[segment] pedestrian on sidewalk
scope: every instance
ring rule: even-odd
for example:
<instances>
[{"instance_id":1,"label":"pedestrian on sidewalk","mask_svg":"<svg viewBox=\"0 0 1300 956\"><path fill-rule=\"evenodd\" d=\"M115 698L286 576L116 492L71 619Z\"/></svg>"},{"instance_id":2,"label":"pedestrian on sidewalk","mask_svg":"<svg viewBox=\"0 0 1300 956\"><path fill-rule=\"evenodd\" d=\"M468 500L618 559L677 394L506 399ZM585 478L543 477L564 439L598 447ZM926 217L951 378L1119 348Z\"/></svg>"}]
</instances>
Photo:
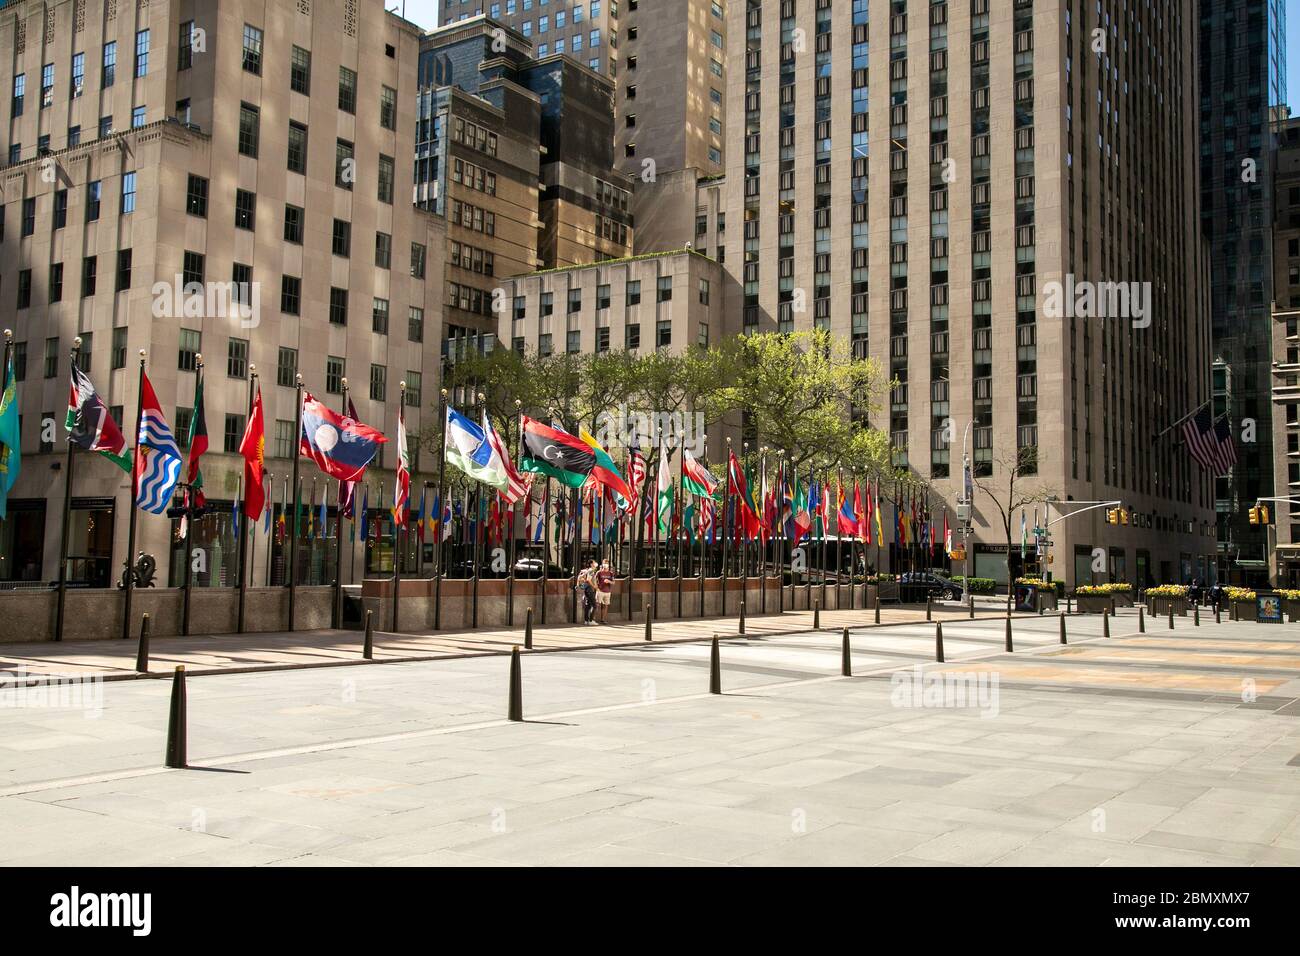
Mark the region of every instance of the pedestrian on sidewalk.
<instances>
[{"instance_id":1,"label":"pedestrian on sidewalk","mask_svg":"<svg viewBox=\"0 0 1300 956\"><path fill-rule=\"evenodd\" d=\"M614 574L610 567L608 559L601 561L600 567L595 576L596 589L595 596L598 623L606 624L611 603L612 589Z\"/></svg>"},{"instance_id":2,"label":"pedestrian on sidewalk","mask_svg":"<svg viewBox=\"0 0 1300 956\"><path fill-rule=\"evenodd\" d=\"M587 568L583 569L579 574L576 585L582 598L583 612L583 623L588 626L594 623L593 618L596 601L596 576L597 566L595 560L592 560Z\"/></svg>"}]
</instances>

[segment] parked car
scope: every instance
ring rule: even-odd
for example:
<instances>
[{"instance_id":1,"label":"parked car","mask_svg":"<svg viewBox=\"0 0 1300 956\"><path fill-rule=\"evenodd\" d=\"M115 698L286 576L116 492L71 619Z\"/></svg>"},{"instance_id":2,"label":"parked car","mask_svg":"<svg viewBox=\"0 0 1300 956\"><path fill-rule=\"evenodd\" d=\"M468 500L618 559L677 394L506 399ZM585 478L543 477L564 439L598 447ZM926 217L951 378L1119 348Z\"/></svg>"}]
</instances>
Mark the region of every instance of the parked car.
<instances>
[{"instance_id":1,"label":"parked car","mask_svg":"<svg viewBox=\"0 0 1300 956\"><path fill-rule=\"evenodd\" d=\"M941 573L928 571L926 572L907 572L901 575L899 580L900 600L904 603L922 603L929 597L939 600L952 601L961 601L964 597L964 586Z\"/></svg>"}]
</instances>

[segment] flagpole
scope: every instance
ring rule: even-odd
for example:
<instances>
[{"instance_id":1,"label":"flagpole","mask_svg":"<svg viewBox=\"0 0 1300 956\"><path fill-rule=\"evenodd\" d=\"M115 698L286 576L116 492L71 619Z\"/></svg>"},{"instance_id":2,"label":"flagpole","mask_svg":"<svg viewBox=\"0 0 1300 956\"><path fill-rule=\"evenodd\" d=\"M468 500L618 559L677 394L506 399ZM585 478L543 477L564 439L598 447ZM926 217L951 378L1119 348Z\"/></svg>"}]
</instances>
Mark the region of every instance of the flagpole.
<instances>
[{"instance_id":1,"label":"flagpole","mask_svg":"<svg viewBox=\"0 0 1300 956\"><path fill-rule=\"evenodd\" d=\"M404 418L406 383L403 379L399 384L398 424L399 430L398 466L395 476L393 518L393 553L394 557L393 580L393 601L392 630L395 634L399 629L399 600L403 552L402 547L402 534L409 516L410 485L408 472L408 481L406 497L398 508L398 485L402 469L406 467L401 457L406 450Z\"/></svg>"},{"instance_id":2,"label":"flagpole","mask_svg":"<svg viewBox=\"0 0 1300 956\"><path fill-rule=\"evenodd\" d=\"M518 514L518 499L511 504L510 512L508 557L509 563L507 601L507 627L513 627L517 553L516 530ZM515 419L518 435L516 467L522 465L522 400L515 399L514 404L516 412ZM528 500L531 504L531 486L529 486Z\"/></svg>"},{"instance_id":3,"label":"flagpole","mask_svg":"<svg viewBox=\"0 0 1300 956\"><path fill-rule=\"evenodd\" d=\"M827 535L829 523L827 517L829 500L826 474L824 471L819 496L819 518L821 534L820 587L820 593L819 602L821 607L826 607L826 595Z\"/></svg>"},{"instance_id":4,"label":"flagpole","mask_svg":"<svg viewBox=\"0 0 1300 956\"><path fill-rule=\"evenodd\" d=\"M631 621L633 616L632 606L634 594L635 547L632 529L627 529L626 536L623 528L630 513L632 522L638 521L641 504L639 498L628 502L629 513L620 517L620 558L627 557L627 579L625 600L627 621ZM638 494L631 468L631 448L629 443L625 448L625 472L629 480L629 490L634 494ZM624 427L622 441L629 440ZM638 434L638 452L640 447Z\"/></svg>"},{"instance_id":5,"label":"flagpole","mask_svg":"<svg viewBox=\"0 0 1300 956\"><path fill-rule=\"evenodd\" d=\"M699 604L699 616L703 618L705 611L705 539L703 522L704 514L704 496L696 495L696 509L697 531L699 538L699 565L697 574L698 578ZM707 461L706 445L702 450L702 457ZM712 500L709 496L708 500L711 506Z\"/></svg>"},{"instance_id":6,"label":"flagpole","mask_svg":"<svg viewBox=\"0 0 1300 956\"><path fill-rule=\"evenodd\" d=\"M136 498L138 474L139 436L142 420L143 386L145 370L145 350L141 349L139 353L140 358L137 399L136 443L132 451L132 463L126 571L123 577L124 592L122 638L127 639L130 635L130 622L135 573L134 558L136 539L137 515Z\"/></svg>"},{"instance_id":7,"label":"flagpole","mask_svg":"<svg viewBox=\"0 0 1300 956\"><path fill-rule=\"evenodd\" d=\"M295 500L293 508L292 524L288 526L289 541L288 582L289 589L288 604L288 631L293 632L295 625L297 574L299 506L298 495L300 476L300 467L302 427L303 381L301 373L296 373L295 378L295 419L294 436L299 445L291 450L293 461L291 484L295 491Z\"/></svg>"},{"instance_id":8,"label":"flagpole","mask_svg":"<svg viewBox=\"0 0 1300 956\"><path fill-rule=\"evenodd\" d=\"M679 483L677 499L674 511L680 516L677 522L676 532L677 614L679 620L683 615L683 558L682 537L684 521L684 455L679 455Z\"/></svg>"},{"instance_id":9,"label":"flagpole","mask_svg":"<svg viewBox=\"0 0 1300 956\"><path fill-rule=\"evenodd\" d=\"M721 613L725 618L727 611L727 602L729 578L728 570L730 530L731 526L731 488L732 484L731 463L731 446L732 440L730 436L724 438L726 453L725 482L722 519L723 527L721 578Z\"/></svg>"},{"instance_id":10,"label":"flagpole","mask_svg":"<svg viewBox=\"0 0 1300 956\"><path fill-rule=\"evenodd\" d=\"M659 608L658 604L660 567L660 551L659 514L658 489L661 478L659 473L663 463L663 439L662 432L658 430L658 456L656 461L655 482L655 499L653 509L652 539L654 559L654 565L652 583L652 602L653 608L651 617L657 620Z\"/></svg>"},{"instance_id":11,"label":"flagpole","mask_svg":"<svg viewBox=\"0 0 1300 956\"><path fill-rule=\"evenodd\" d=\"M61 641L64 633L70 515L70 506L73 478L74 450L75 446L69 433L66 464L65 487L62 520L56 620L54 640ZM70 351L71 366L76 367L83 338L76 336Z\"/></svg>"},{"instance_id":12,"label":"flagpole","mask_svg":"<svg viewBox=\"0 0 1300 956\"><path fill-rule=\"evenodd\" d=\"M550 532L549 524L551 499L550 486L550 476L545 476L541 519L543 524L543 548L541 582L541 587L539 599L540 613L540 620L543 625L547 622L547 593L549 578Z\"/></svg>"},{"instance_id":13,"label":"flagpole","mask_svg":"<svg viewBox=\"0 0 1300 956\"><path fill-rule=\"evenodd\" d=\"M343 536L343 515L342 481L338 486L336 510L336 560L332 615L333 628L341 628L343 623L342 560ZM346 418L348 413L348 397L349 387L347 377L342 377L341 385L340 413ZM250 416L251 412L252 393L250 387Z\"/></svg>"},{"instance_id":14,"label":"flagpole","mask_svg":"<svg viewBox=\"0 0 1300 956\"><path fill-rule=\"evenodd\" d=\"M444 556L443 543L445 536L444 518L448 503L445 493L445 473L447 438L447 411L448 391L443 387L440 391L439 414L439 422L443 440L443 446L439 461L437 505L439 511L437 525L436 560L434 587L434 630L441 630L441 597L444 572Z\"/></svg>"},{"instance_id":15,"label":"flagpole","mask_svg":"<svg viewBox=\"0 0 1300 956\"><path fill-rule=\"evenodd\" d=\"M247 566L248 553L249 517L246 512L246 507L241 507L244 520L240 527L238 559L239 577L239 588L237 618L237 633L244 633L246 605L249 571ZM255 364L249 364L250 375L249 384L247 421L251 421L254 407L254 395L258 376ZM248 487L242 486L242 505L246 505Z\"/></svg>"},{"instance_id":16,"label":"flagpole","mask_svg":"<svg viewBox=\"0 0 1300 956\"><path fill-rule=\"evenodd\" d=\"M479 588L483 533L482 526L484 522L483 495L483 482L476 482L475 489L475 520L473 550L473 571L471 627L477 629L478 623ZM477 403L480 414L485 414L485 395L480 391L477 395Z\"/></svg>"}]
</instances>

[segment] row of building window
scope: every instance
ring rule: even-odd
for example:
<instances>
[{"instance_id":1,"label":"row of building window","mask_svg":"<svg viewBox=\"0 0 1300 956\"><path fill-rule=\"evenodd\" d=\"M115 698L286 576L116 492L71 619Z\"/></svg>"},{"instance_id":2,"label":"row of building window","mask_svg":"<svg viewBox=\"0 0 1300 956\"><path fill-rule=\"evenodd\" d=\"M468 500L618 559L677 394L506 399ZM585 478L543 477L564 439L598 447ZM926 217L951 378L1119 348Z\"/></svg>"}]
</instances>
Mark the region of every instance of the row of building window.
<instances>
[{"instance_id":1,"label":"row of building window","mask_svg":"<svg viewBox=\"0 0 1300 956\"><path fill-rule=\"evenodd\" d=\"M101 88L106 89L115 84L117 57L117 41L109 41L102 45ZM135 49L134 76L138 78L146 76L148 71L150 31L146 29L136 32ZM73 53L71 67L72 99L78 98L84 93L85 77L85 52ZM53 104L56 74L55 64L49 63L42 66L41 93L40 105L43 110ZM11 120L24 114L26 81L25 73L14 75L11 100Z\"/></svg>"}]
</instances>

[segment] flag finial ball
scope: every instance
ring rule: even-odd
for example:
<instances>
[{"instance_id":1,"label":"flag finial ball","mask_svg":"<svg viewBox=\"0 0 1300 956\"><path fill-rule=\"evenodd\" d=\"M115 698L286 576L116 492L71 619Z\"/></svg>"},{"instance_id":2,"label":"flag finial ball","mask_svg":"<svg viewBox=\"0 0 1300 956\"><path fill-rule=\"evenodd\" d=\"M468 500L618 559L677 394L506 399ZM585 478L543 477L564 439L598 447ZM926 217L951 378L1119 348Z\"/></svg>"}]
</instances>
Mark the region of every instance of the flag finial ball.
<instances>
[{"instance_id":1,"label":"flag finial ball","mask_svg":"<svg viewBox=\"0 0 1300 956\"><path fill-rule=\"evenodd\" d=\"M82 344L83 339L79 336L75 336L73 341L74 347L79 348Z\"/></svg>"},{"instance_id":2,"label":"flag finial ball","mask_svg":"<svg viewBox=\"0 0 1300 956\"><path fill-rule=\"evenodd\" d=\"M341 377L341 384L344 389L348 388L348 381L347 377Z\"/></svg>"},{"instance_id":3,"label":"flag finial ball","mask_svg":"<svg viewBox=\"0 0 1300 956\"><path fill-rule=\"evenodd\" d=\"M250 363L249 368L251 374L255 375L257 371L257 367L254 363Z\"/></svg>"},{"instance_id":4,"label":"flag finial ball","mask_svg":"<svg viewBox=\"0 0 1300 956\"><path fill-rule=\"evenodd\" d=\"M138 350L138 354L142 359L146 357L146 350L142 348ZM202 357L197 355L196 355L196 358Z\"/></svg>"},{"instance_id":5,"label":"flag finial ball","mask_svg":"<svg viewBox=\"0 0 1300 956\"><path fill-rule=\"evenodd\" d=\"M405 390L406 386L406 384L405 380L403 380L399 382L399 387L401 390Z\"/></svg>"},{"instance_id":6,"label":"flag finial ball","mask_svg":"<svg viewBox=\"0 0 1300 956\"><path fill-rule=\"evenodd\" d=\"M11 329L6 328L4 331L4 336L6 340L11 340L13 336L13 333Z\"/></svg>"}]
</instances>

